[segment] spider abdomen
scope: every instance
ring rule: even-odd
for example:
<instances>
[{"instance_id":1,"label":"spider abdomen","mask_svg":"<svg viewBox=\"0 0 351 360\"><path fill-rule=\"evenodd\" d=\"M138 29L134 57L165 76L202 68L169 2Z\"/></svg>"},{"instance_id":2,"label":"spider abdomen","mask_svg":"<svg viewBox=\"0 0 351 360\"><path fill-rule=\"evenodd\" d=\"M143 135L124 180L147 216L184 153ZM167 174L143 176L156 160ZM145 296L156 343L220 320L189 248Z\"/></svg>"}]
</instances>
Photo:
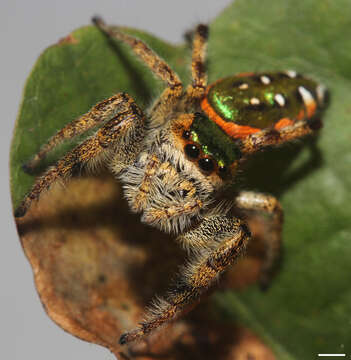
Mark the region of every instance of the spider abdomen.
<instances>
[{"instance_id":1,"label":"spider abdomen","mask_svg":"<svg viewBox=\"0 0 351 360\"><path fill-rule=\"evenodd\" d=\"M325 87L310 79L302 76L293 71L286 72L258 73L245 73L221 79L208 86L206 95L201 104L202 109L210 119L215 122L230 138L242 138L266 128L272 127L279 130L294 123L299 120L312 119L324 105L326 101Z\"/></svg>"}]
</instances>

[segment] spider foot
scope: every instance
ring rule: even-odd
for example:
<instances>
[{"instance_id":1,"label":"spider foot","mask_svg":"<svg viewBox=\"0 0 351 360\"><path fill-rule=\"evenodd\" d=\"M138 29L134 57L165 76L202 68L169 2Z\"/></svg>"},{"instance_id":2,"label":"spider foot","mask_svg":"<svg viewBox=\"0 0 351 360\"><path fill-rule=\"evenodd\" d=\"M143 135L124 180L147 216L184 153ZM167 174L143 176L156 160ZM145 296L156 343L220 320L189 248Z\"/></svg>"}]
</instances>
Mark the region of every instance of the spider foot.
<instances>
[{"instance_id":1,"label":"spider foot","mask_svg":"<svg viewBox=\"0 0 351 360\"><path fill-rule=\"evenodd\" d=\"M25 207L20 205L15 211L14 214L15 217L18 218L22 217L26 214L27 210Z\"/></svg>"},{"instance_id":2,"label":"spider foot","mask_svg":"<svg viewBox=\"0 0 351 360\"><path fill-rule=\"evenodd\" d=\"M15 218L19 218L24 217L28 210L31 202L33 199L26 197L16 209L14 213Z\"/></svg>"},{"instance_id":3,"label":"spider foot","mask_svg":"<svg viewBox=\"0 0 351 360\"><path fill-rule=\"evenodd\" d=\"M93 16L91 20L93 24L94 24L99 27L99 25L104 24L104 22L102 18L100 16L96 15L94 16Z\"/></svg>"},{"instance_id":4,"label":"spider foot","mask_svg":"<svg viewBox=\"0 0 351 360\"><path fill-rule=\"evenodd\" d=\"M44 155L35 154L31 159L26 162L22 164L22 170L26 173L30 175L34 175L35 174L39 164L40 164L41 160L46 156Z\"/></svg>"},{"instance_id":5,"label":"spider foot","mask_svg":"<svg viewBox=\"0 0 351 360\"><path fill-rule=\"evenodd\" d=\"M140 327L125 333L120 336L119 343L120 345L124 345L139 339L146 334L145 333L144 327Z\"/></svg>"},{"instance_id":6,"label":"spider foot","mask_svg":"<svg viewBox=\"0 0 351 360\"><path fill-rule=\"evenodd\" d=\"M32 164L34 163L32 161L28 161L30 162L27 162L22 165L22 169L26 174L33 175L35 171L36 164Z\"/></svg>"}]
</instances>

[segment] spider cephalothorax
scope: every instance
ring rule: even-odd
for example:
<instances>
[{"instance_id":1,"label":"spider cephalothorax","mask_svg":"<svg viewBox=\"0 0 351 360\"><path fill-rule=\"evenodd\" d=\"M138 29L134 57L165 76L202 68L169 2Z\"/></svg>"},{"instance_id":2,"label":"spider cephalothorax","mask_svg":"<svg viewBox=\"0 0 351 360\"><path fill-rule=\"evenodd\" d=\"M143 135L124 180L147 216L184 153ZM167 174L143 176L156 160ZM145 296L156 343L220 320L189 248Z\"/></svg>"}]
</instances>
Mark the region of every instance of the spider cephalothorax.
<instances>
[{"instance_id":1,"label":"spider cephalothorax","mask_svg":"<svg viewBox=\"0 0 351 360\"><path fill-rule=\"evenodd\" d=\"M272 145L278 145L313 133L322 126L319 117L327 99L324 87L311 80L292 71L242 74L221 79L208 86L204 63L208 31L207 26L199 25L194 33L192 61L192 83L184 90L181 81L168 65L141 41L105 24L99 19L94 19L95 24L108 35L129 45L135 53L167 86L159 98L145 114L125 92L117 94L93 107L89 112L67 125L49 140L25 167L28 171L37 166L50 150L63 141L74 137L100 124L96 133L67 154L37 179L32 189L15 212L16 217L24 216L32 201L38 199L41 193L56 181L67 180L80 169L86 167L96 169L104 163L123 184L124 192L132 211L141 214L142 221L167 232L179 234L178 240L193 256L181 272L175 285L165 298L155 302L146 319L135 329L121 336L120 343L124 344L140 338L179 315L188 306L194 303L222 272L241 255L250 237L250 233L244 221L235 217L233 209L265 212L270 215L272 224L270 237L266 242L266 255L261 276L261 285L267 285L280 250L283 213L278 200L269 195L246 191L239 191L224 199L222 190L226 185L234 182L238 165L249 155Z\"/></svg>"}]
</instances>

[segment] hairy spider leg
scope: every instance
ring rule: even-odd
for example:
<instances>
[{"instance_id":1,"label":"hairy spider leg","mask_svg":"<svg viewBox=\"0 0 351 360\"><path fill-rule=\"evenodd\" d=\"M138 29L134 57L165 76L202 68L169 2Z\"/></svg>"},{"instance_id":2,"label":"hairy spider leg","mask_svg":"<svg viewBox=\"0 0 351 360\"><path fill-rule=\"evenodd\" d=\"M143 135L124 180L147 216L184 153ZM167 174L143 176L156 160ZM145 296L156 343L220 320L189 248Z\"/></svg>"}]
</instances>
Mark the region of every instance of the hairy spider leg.
<instances>
[{"instance_id":1,"label":"hairy spider leg","mask_svg":"<svg viewBox=\"0 0 351 360\"><path fill-rule=\"evenodd\" d=\"M167 88L166 88L153 106L150 112L151 116L151 121L154 120L157 122L165 117L164 115L168 114L172 108L183 94L183 85L177 74L169 67L167 63L163 60L142 41L132 36L122 32L116 27L106 25L102 19L98 17L94 17L92 20L95 25L108 36L129 45L135 54L150 68L153 73L167 84Z\"/></svg>"},{"instance_id":2,"label":"hairy spider leg","mask_svg":"<svg viewBox=\"0 0 351 360\"><path fill-rule=\"evenodd\" d=\"M208 37L208 26L201 24L196 27L193 41L192 62L191 66L192 82L187 89L187 95L190 100L194 100L200 99L204 96L207 85L207 75L205 63L206 61L207 41Z\"/></svg>"},{"instance_id":3,"label":"hairy spider leg","mask_svg":"<svg viewBox=\"0 0 351 360\"><path fill-rule=\"evenodd\" d=\"M150 190L152 187L153 178L155 174L161 163L160 159L154 154L151 154L150 158L146 160L146 163L144 175L142 181L141 181L138 189L138 193L135 197L131 206L132 210L136 212L141 212L144 207L145 209L150 194ZM128 199L128 194L127 197Z\"/></svg>"},{"instance_id":4,"label":"hairy spider leg","mask_svg":"<svg viewBox=\"0 0 351 360\"><path fill-rule=\"evenodd\" d=\"M154 74L167 83L168 87L172 88L181 85L181 81L175 72L153 51L142 41L132 36L122 32L115 26L110 26L106 25L102 19L98 17L94 17L92 20L95 25L101 30L109 36L113 38L117 39L129 45L137 56L154 72Z\"/></svg>"},{"instance_id":5,"label":"hairy spider leg","mask_svg":"<svg viewBox=\"0 0 351 360\"><path fill-rule=\"evenodd\" d=\"M184 268L174 288L172 288L164 299L158 299L148 313L146 320L138 325L139 327L122 335L120 339L120 344L125 344L137 340L181 314L183 310L196 302L200 297L209 287L218 276L241 255L250 238L250 233L245 223L235 218L230 218L225 216L215 215L204 219L198 227L185 233L182 237L186 238L199 237L205 239L208 245L202 252L197 252L193 259Z\"/></svg>"},{"instance_id":6,"label":"hairy spider leg","mask_svg":"<svg viewBox=\"0 0 351 360\"><path fill-rule=\"evenodd\" d=\"M294 140L316 132L322 127L322 123L320 119L307 119L303 120L300 120L292 125L279 129L265 129L261 131L251 134L241 140L240 149L243 154L251 154L261 150L265 147L270 146L275 146L280 145L286 142Z\"/></svg>"},{"instance_id":7,"label":"hairy spider leg","mask_svg":"<svg viewBox=\"0 0 351 360\"><path fill-rule=\"evenodd\" d=\"M111 119L121 112L130 111L133 107L133 112L141 114L141 110L137 106L132 98L127 93L119 93L111 97L102 101L94 106L90 111L69 123L65 126L49 139L47 143L43 145L38 153L28 162L23 167L25 171L30 172L38 165L41 160L45 158L48 153L54 148L66 140L71 139L85 132L94 127Z\"/></svg>"},{"instance_id":8,"label":"hairy spider leg","mask_svg":"<svg viewBox=\"0 0 351 360\"><path fill-rule=\"evenodd\" d=\"M110 105L114 103L115 109L108 109L110 113L118 113L96 132L96 134L80 144L58 161L55 166L51 167L40 177L36 181L31 189L15 212L15 217L21 217L25 215L33 200L37 200L42 192L46 190L55 182L59 180L66 180L80 171L83 167L96 168L112 156L124 155L130 158L133 154L134 158L140 150L141 143L144 136L145 126L145 118L142 112L128 95L124 94L119 94L112 98L116 101L110 101ZM105 112L103 110L100 115L105 116ZM122 151L116 151L116 147L122 149ZM91 118L87 113L87 118ZM94 109L100 105L99 103Z\"/></svg>"},{"instance_id":9,"label":"hairy spider leg","mask_svg":"<svg viewBox=\"0 0 351 360\"><path fill-rule=\"evenodd\" d=\"M282 229L284 218L283 210L279 201L272 195L249 191L242 191L235 197L235 206L240 209L268 213L271 217L270 222L271 222L268 236L264 237L265 245L265 255L260 276L260 285L263 290L268 287L274 274L274 271L281 254L282 236Z\"/></svg>"}]
</instances>

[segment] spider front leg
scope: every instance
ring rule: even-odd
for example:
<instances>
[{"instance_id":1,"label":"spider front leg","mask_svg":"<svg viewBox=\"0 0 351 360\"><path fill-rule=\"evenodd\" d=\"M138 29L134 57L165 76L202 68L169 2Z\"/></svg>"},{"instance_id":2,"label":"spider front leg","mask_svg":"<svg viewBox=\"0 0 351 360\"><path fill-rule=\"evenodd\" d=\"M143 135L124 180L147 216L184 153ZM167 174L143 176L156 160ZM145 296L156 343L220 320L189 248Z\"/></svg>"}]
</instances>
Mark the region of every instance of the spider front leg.
<instances>
[{"instance_id":1,"label":"spider front leg","mask_svg":"<svg viewBox=\"0 0 351 360\"><path fill-rule=\"evenodd\" d=\"M156 126L165 119L164 115L169 113L176 104L183 93L183 85L178 76L170 67L167 63L163 60L142 41L141 40L123 32L117 27L108 25L99 17L94 17L92 20L95 25L103 32L112 39L116 39L130 46L132 50L148 67L156 76L167 84L167 88L163 91L161 95L153 105L150 112L151 116L151 122Z\"/></svg>"},{"instance_id":2,"label":"spider front leg","mask_svg":"<svg viewBox=\"0 0 351 360\"><path fill-rule=\"evenodd\" d=\"M191 66L192 74L192 83L188 86L187 91L187 95L190 100L197 100L202 98L205 92L207 84L207 76L205 63L206 61L206 56L208 33L208 26L201 24L197 26L195 31L193 41L192 62Z\"/></svg>"},{"instance_id":3,"label":"spider front leg","mask_svg":"<svg viewBox=\"0 0 351 360\"><path fill-rule=\"evenodd\" d=\"M322 121L318 118L308 119L300 120L293 124L294 125L287 126L281 129L266 129L250 135L243 139L241 145L240 145L242 153L246 155L254 153L263 149L268 146L275 146L312 134L316 133L322 126Z\"/></svg>"},{"instance_id":4,"label":"spider front leg","mask_svg":"<svg viewBox=\"0 0 351 360\"><path fill-rule=\"evenodd\" d=\"M83 168L96 168L112 157L117 161L121 162L123 167L131 163L140 150L145 129L145 118L142 112L128 95L124 94L120 94L115 97L120 97L125 106L122 112L119 113L110 120L91 137L79 145L59 160L55 166L51 167L40 177L36 181L31 189L15 212L15 217L21 217L25 215L33 200L37 200L42 192L46 190L54 183L61 180L67 180L73 175L78 172ZM114 166L112 170L116 172L116 168L121 168L120 164L118 167ZM120 111L121 107L116 108Z\"/></svg>"},{"instance_id":5,"label":"spider front leg","mask_svg":"<svg viewBox=\"0 0 351 360\"><path fill-rule=\"evenodd\" d=\"M270 225L268 237L264 237L265 253L264 261L262 267L259 281L262 289L266 289L269 285L281 253L282 233L282 229L284 217L282 208L278 200L274 197L270 195L248 191L241 191L235 199L235 205L240 209L257 211L267 213L270 217Z\"/></svg>"},{"instance_id":6,"label":"spider front leg","mask_svg":"<svg viewBox=\"0 0 351 360\"><path fill-rule=\"evenodd\" d=\"M94 106L90 111L69 123L49 139L47 143L43 145L39 152L35 154L31 160L24 164L24 168L27 172L31 172L48 153L57 146L66 140L71 139L85 132L94 127L111 119L119 113L132 111L141 114L141 112L136 105L131 97L124 93L119 93L111 97L102 101Z\"/></svg>"},{"instance_id":7,"label":"spider front leg","mask_svg":"<svg viewBox=\"0 0 351 360\"><path fill-rule=\"evenodd\" d=\"M139 327L122 335L120 339L120 344L124 344L137 340L166 323L175 318L186 308L195 303L200 297L211 285L218 276L241 255L249 240L251 235L245 223L237 219L219 215L212 215L202 221L198 227L185 233L180 238L180 242L198 243L199 241L204 244L202 249L194 252L193 257L183 269L175 286L169 291L167 296L163 299L158 299L150 310L146 320L139 325Z\"/></svg>"}]
</instances>

